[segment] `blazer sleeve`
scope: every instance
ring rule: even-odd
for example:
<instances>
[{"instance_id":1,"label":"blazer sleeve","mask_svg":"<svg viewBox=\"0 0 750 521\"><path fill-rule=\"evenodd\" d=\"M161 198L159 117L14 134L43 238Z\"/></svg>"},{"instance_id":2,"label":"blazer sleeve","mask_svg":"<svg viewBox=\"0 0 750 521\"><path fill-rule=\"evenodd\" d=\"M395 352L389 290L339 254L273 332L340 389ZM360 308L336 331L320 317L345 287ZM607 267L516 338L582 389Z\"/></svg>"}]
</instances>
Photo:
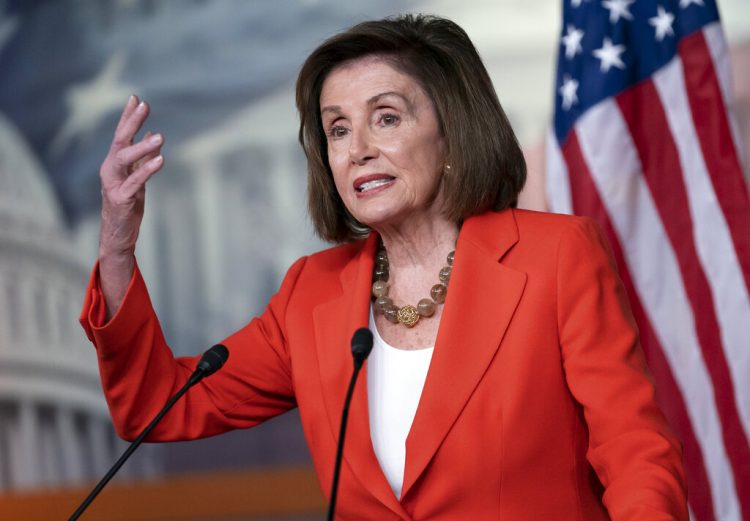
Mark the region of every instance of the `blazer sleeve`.
<instances>
[{"instance_id":1,"label":"blazer sleeve","mask_svg":"<svg viewBox=\"0 0 750 521\"><path fill-rule=\"evenodd\" d=\"M582 407L589 432L588 458L605 488L603 501L613 521L688 520L685 483L680 444L669 430L665 419L656 403L654 389L639 342L637 328L631 313L624 288L619 278L606 240L596 225L589 218L576 219L561 239L558 250L557 303L558 325L565 373L570 390Z\"/></svg>"},{"instance_id":2,"label":"blazer sleeve","mask_svg":"<svg viewBox=\"0 0 750 521\"><path fill-rule=\"evenodd\" d=\"M232 429L250 427L296 406L291 375L291 365L286 345L285 324L286 308L306 259L302 258L290 268L277 294L273 296L263 314L223 341L230 354L224 367L189 390L149 435L148 441L169 441L193 439L215 435ZM105 303L100 287L97 264L92 273L79 321L97 352L102 385L117 434L128 440L135 438L174 393L182 387L194 370L199 357L174 357L165 340L142 277L137 265L123 301L114 317L105 323Z\"/></svg>"}]
</instances>

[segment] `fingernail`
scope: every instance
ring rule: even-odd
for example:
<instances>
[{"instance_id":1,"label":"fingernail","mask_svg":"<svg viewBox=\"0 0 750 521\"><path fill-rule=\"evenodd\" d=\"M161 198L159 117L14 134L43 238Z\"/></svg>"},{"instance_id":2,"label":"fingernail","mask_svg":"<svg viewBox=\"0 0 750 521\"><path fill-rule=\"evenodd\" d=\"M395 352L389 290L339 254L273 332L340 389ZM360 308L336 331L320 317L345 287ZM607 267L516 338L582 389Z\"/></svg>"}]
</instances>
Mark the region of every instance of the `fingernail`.
<instances>
[{"instance_id":1,"label":"fingernail","mask_svg":"<svg viewBox=\"0 0 750 521\"><path fill-rule=\"evenodd\" d=\"M131 94L128 99L127 104L128 105L130 105L135 101L136 97L135 95Z\"/></svg>"},{"instance_id":2,"label":"fingernail","mask_svg":"<svg viewBox=\"0 0 750 521\"><path fill-rule=\"evenodd\" d=\"M161 143L163 138L161 134L157 134L150 136L148 139L149 144L151 144L156 145Z\"/></svg>"},{"instance_id":3,"label":"fingernail","mask_svg":"<svg viewBox=\"0 0 750 521\"><path fill-rule=\"evenodd\" d=\"M158 156L157 156L150 161L151 165L155 166L159 164L163 161L163 157L164 156L160 155Z\"/></svg>"},{"instance_id":4,"label":"fingernail","mask_svg":"<svg viewBox=\"0 0 750 521\"><path fill-rule=\"evenodd\" d=\"M143 101L141 101L137 107L137 110L140 112L144 112L146 108L146 103Z\"/></svg>"}]
</instances>

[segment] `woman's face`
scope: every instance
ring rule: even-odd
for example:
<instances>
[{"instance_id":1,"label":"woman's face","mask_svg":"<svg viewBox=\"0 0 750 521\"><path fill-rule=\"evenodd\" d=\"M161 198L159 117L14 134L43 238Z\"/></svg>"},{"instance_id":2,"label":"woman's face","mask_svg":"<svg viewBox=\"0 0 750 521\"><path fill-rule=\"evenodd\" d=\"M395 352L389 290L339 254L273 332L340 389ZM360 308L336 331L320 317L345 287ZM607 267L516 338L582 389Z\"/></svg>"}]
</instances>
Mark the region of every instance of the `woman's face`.
<instances>
[{"instance_id":1,"label":"woman's face","mask_svg":"<svg viewBox=\"0 0 750 521\"><path fill-rule=\"evenodd\" d=\"M434 107L428 96L413 78L395 69L380 57L365 57L339 66L330 73L323 84L320 99L322 123L326 134L329 163L338 192L348 210L360 222L376 229L385 226L398 226L408 219L438 216L440 208L440 182L445 162L445 146Z\"/></svg>"}]
</instances>

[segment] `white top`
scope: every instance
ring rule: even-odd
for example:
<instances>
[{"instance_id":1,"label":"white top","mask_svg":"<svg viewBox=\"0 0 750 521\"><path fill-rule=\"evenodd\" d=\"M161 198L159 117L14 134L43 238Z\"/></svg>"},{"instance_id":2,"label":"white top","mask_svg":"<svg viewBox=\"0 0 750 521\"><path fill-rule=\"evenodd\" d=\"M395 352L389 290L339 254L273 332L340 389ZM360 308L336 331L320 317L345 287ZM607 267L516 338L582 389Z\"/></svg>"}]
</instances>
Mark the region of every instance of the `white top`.
<instances>
[{"instance_id":1,"label":"white top","mask_svg":"<svg viewBox=\"0 0 750 521\"><path fill-rule=\"evenodd\" d=\"M400 498L404 475L406 440L413 421L424 385L434 348L430 347L416 350L406 350L398 349L384 342L377 331L371 307L369 327L373 334L373 348L367 362L367 379L369 410L370 434L375 454L385 475L396 497Z\"/></svg>"}]
</instances>

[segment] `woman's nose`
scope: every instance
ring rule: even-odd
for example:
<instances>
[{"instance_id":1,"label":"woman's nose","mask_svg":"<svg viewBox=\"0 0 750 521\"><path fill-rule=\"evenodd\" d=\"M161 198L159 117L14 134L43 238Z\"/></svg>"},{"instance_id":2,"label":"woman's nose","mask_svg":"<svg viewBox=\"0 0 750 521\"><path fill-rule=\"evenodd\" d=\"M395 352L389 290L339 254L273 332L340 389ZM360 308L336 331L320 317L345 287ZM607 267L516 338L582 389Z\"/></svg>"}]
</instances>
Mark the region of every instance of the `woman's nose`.
<instances>
[{"instance_id":1,"label":"woman's nose","mask_svg":"<svg viewBox=\"0 0 750 521\"><path fill-rule=\"evenodd\" d=\"M352 132L349 150L350 159L352 163L359 165L365 164L368 161L377 156L377 149L374 145L367 129L361 129Z\"/></svg>"}]
</instances>

